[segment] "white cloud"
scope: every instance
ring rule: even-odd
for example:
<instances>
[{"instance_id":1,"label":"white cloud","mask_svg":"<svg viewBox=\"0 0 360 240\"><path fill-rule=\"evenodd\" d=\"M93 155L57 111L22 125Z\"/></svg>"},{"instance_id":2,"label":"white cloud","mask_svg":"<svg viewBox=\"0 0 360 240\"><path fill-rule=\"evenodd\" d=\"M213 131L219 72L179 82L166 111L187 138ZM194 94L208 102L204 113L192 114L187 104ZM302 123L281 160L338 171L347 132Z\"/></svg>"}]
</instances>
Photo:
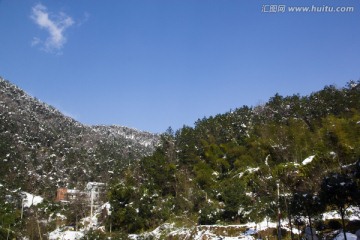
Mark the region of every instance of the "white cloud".
<instances>
[{"instance_id":1,"label":"white cloud","mask_svg":"<svg viewBox=\"0 0 360 240\"><path fill-rule=\"evenodd\" d=\"M35 46L41 43L41 40L39 38L35 37L33 37L33 39L31 43L31 46Z\"/></svg>"},{"instance_id":2,"label":"white cloud","mask_svg":"<svg viewBox=\"0 0 360 240\"><path fill-rule=\"evenodd\" d=\"M66 42L67 39L64 35L65 30L69 27L73 25L74 23L73 19L62 12L60 12L56 15L50 14L45 6L41 4L37 4L32 8L32 12L31 17L34 21L41 29L45 29L49 35L47 39L43 41L38 38L33 38L32 45L33 46L40 44L42 45L44 50L50 52L57 52L61 50Z\"/></svg>"}]
</instances>

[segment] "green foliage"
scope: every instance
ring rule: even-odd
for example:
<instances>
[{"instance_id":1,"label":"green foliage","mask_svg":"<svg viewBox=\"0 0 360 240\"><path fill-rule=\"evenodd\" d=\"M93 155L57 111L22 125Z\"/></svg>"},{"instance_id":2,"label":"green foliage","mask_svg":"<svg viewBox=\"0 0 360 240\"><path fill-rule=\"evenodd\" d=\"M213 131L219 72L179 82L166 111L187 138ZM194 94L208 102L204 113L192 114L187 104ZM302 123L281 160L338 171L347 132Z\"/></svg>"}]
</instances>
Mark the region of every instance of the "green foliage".
<instances>
[{"instance_id":1,"label":"green foliage","mask_svg":"<svg viewBox=\"0 0 360 240\"><path fill-rule=\"evenodd\" d=\"M222 182L220 189L221 189L221 199L225 205L224 207L223 218L227 220L237 221L244 222L247 218L248 212L251 205L250 198L246 196L245 191L244 184L240 179L235 177Z\"/></svg>"},{"instance_id":2,"label":"green foliage","mask_svg":"<svg viewBox=\"0 0 360 240\"><path fill-rule=\"evenodd\" d=\"M180 216L190 216L201 224L213 224L217 222L236 223L249 220L260 221L264 218L275 219L277 215L277 182L281 187L282 196L293 196L292 201L281 202L282 212L290 217L298 215L312 217L321 210L325 204L337 206L335 202L340 200L339 194L334 194L337 185L333 181L321 182L330 172L342 172L353 181L357 194L360 184L360 163L353 165L360 157L360 83L351 82L343 88L329 86L308 96L283 96L276 94L265 104L254 107L244 106L226 113L199 119L193 127L185 126L175 132L170 128L160 136L160 145L156 148L142 148L136 144L129 147L129 140L117 140L114 136L119 128L95 126L95 138L86 127L71 123L53 113L46 115L47 109L32 103L33 113L28 119L0 115L0 159L3 165L0 172L5 178L0 182L13 190L20 186L33 193L37 192L51 197L56 184L76 186L80 182L102 179L110 185L108 199L111 205L112 215L106 220L107 230L110 226L120 239L129 233L137 233L152 229L168 220ZM18 216L15 208L9 207L4 202L0 202L2 229L9 225L14 226ZM83 204L77 203L72 207L65 206L69 222L73 223L84 214ZM322 195L328 195L327 202L319 202L317 195L321 188ZM359 204L359 198L347 195L353 204ZM48 179L38 178L45 173L55 173ZM310 156L314 156L311 163L303 164L303 160ZM57 211L56 206L49 206L49 211ZM37 120L41 115L44 121ZM333 184L331 189L324 187ZM358 169L352 171L351 166Z\"/></svg>"},{"instance_id":3,"label":"green foliage","mask_svg":"<svg viewBox=\"0 0 360 240\"><path fill-rule=\"evenodd\" d=\"M301 216L305 216L309 218L309 221L311 221L311 218L317 215L323 211L325 210L324 206L319 197L310 192L298 192L293 195L290 205L290 210L293 215Z\"/></svg>"},{"instance_id":4,"label":"green foliage","mask_svg":"<svg viewBox=\"0 0 360 240\"><path fill-rule=\"evenodd\" d=\"M208 190L212 188L215 183L215 181L214 171L209 165L204 162L200 162L194 166L195 175L196 177L195 178L196 182L200 185L201 188Z\"/></svg>"},{"instance_id":5,"label":"green foliage","mask_svg":"<svg viewBox=\"0 0 360 240\"><path fill-rule=\"evenodd\" d=\"M321 185L320 195L324 204L327 206L336 207L341 217L343 230L344 234L344 238L346 239L346 234L345 236L346 231L345 216L346 209L352 204L358 203L357 199L358 201L360 191L357 186L355 182L352 178L345 174L332 173L325 177Z\"/></svg>"},{"instance_id":6,"label":"green foliage","mask_svg":"<svg viewBox=\"0 0 360 240\"><path fill-rule=\"evenodd\" d=\"M3 186L0 186L0 236L6 236L2 239L7 239L7 237L8 233L10 237L14 237L18 234L16 234L17 230L19 230L20 226L20 211L17 207L17 200L16 195L13 194L5 190Z\"/></svg>"},{"instance_id":7,"label":"green foliage","mask_svg":"<svg viewBox=\"0 0 360 240\"><path fill-rule=\"evenodd\" d=\"M113 230L120 230L129 233L136 233L155 226L169 218L171 210L172 210L173 202L172 198L161 199L159 194L150 190L150 189L145 186L138 188L129 185L121 184L113 186L110 190L109 197L112 213L107 224L111 223Z\"/></svg>"},{"instance_id":8,"label":"green foliage","mask_svg":"<svg viewBox=\"0 0 360 240\"><path fill-rule=\"evenodd\" d=\"M324 204L328 206L335 206L339 211L342 216L347 208L352 204L356 204L359 194L359 190L355 182L352 178L345 174L332 173L325 177L321 185L320 195Z\"/></svg>"},{"instance_id":9,"label":"green foliage","mask_svg":"<svg viewBox=\"0 0 360 240\"><path fill-rule=\"evenodd\" d=\"M88 239L95 240L105 240L109 239L106 234L100 231L95 230L91 230L87 232L80 240L90 240Z\"/></svg>"},{"instance_id":10,"label":"green foliage","mask_svg":"<svg viewBox=\"0 0 360 240\"><path fill-rule=\"evenodd\" d=\"M117 215L118 227L128 232L146 230L153 226L146 219L151 219L159 225L167 219L184 212L197 215L199 224L213 224L220 221L232 223L250 220L262 221L264 217L268 219L277 219L277 183L279 183L285 196L293 196L292 199L281 198L282 212L290 218L294 216L307 216L310 220L324 209L324 205L317 196L322 178L330 171L339 171L343 165L354 163L360 156L359 124L360 116L355 99L360 96L357 90L353 90L354 83L341 90L331 86L305 97L297 95L284 97L277 94L264 105L251 108L245 106L230 112L198 120L193 127L185 126L174 133L170 128L161 138L161 144L153 154L141 160L138 168L134 168L137 173L137 180L125 180L119 189L112 192L113 199L117 199L114 208ZM303 160L310 156L314 156L311 163L303 164Z\"/></svg>"},{"instance_id":11,"label":"green foliage","mask_svg":"<svg viewBox=\"0 0 360 240\"><path fill-rule=\"evenodd\" d=\"M156 190L160 190L163 195L175 195L174 190L175 191L173 183L175 182L175 178L176 166L174 162L167 158L166 152L162 149L158 148L153 155L145 158L141 163L141 167L146 176L151 182L154 186Z\"/></svg>"},{"instance_id":12,"label":"green foliage","mask_svg":"<svg viewBox=\"0 0 360 240\"><path fill-rule=\"evenodd\" d=\"M201 211L200 211L198 223L202 225L211 225L216 223L221 217L219 211L219 209L214 206L214 205L210 203L202 207Z\"/></svg>"}]
</instances>

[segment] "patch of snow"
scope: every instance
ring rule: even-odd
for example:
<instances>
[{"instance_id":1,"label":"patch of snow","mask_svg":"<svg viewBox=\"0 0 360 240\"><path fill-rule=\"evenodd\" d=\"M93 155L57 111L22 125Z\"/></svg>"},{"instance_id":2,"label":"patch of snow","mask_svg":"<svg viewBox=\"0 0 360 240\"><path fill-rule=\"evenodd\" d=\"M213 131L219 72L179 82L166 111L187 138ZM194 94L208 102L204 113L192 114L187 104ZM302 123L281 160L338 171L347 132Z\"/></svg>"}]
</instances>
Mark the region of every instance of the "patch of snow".
<instances>
[{"instance_id":1,"label":"patch of snow","mask_svg":"<svg viewBox=\"0 0 360 240\"><path fill-rule=\"evenodd\" d=\"M357 240L357 236L354 234L347 232L346 235L347 240ZM343 232L341 232L333 239L336 240L343 240L345 239L344 236Z\"/></svg>"},{"instance_id":2,"label":"patch of snow","mask_svg":"<svg viewBox=\"0 0 360 240\"><path fill-rule=\"evenodd\" d=\"M28 207L28 208L32 206L33 205L35 206L43 202L43 198L39 196L36 196L26 192L24 192L22 193L26 196L25 197L23 201L23 205L24 207Z\"/></svg>"},{"instance_id":3,"label":"patch of snow","mask_svg":"<svg viewBox=\"0 0 360 240\"><path fill-rule=\"evenodd\" d=\"M354 206L347 208L346 215L348 220L353 221L360 220L360 216L357 214L355 214L360 212L360 208L358 207L352 207ZM323 214L322 217L325 222L325 220L336 219L341 219L341 218L340 214L336 211L330 211Z\"/></svg>"},{"instance_id":4,"label":"patch of snow","mask_svg":"<svg viewBox=\"0 0 360 240\"><path fill-rule=\"evenodd\" d=\"M60 239L73 240L78 240L85 236L84 235L82 232L76 231L61 231L60 229L56 229L55 231L49 233L49 240L56 240Z\"/></svg>"},{"instance_id":5,"label":"patch of snow","mask_svg":"<svg viewBox=\"0 0 360 240\"><path fill-rule=\"evenodd\" d=\"M270 154L268 155L267 156L265 160L265 165L268 166L269 166L268 161L269 156L270 158Z\"/></svg>"},{"instance_id":6,"label":"patch of snow","mask_svg":"<svg viewBox=\"0 0 360 240\"><path fill-rule=\"evenodd\" d=\"M257 171L261 168L258 167L256 168L250 168L245 171L249 171L247 172L252 173Z\"/></svg>"},{"instance_id":7,"label":"patch of snow","mask_svg":"<svg viewBox=\"0 0 360 240\"><path fill-rule=\"evenodd\" d=\"M59 213L56 213L56 217L62 220L64 220L68 218L66 216Z\"/></svg>"},{"instance_id":8,"label":"patch of snow","mask_svg":"<svg viewBox=\"0 0 360 240\"><path fill-rule=\"evenodd\" d=\"M96 228L98 225L98 218L96 214L95 213L93 217L89 216L82 219L81 218L81 222L84 227L84 229L85 231Z\"/></svg>"},{"instance_id":9,"label":"patch of snow","mask_svg":"<svg viewBox=\"0 0 360 240\"><path fill-rule=\"evenodd\" d=\"M256 168L249 168L245 170L245 171L238 174L236 175L240 178L242 178L245 173L253 173L259 170L261 168L258 167Z\"/></svg>"},{"instance_id":10,"label":"patch of snow","mask_svg":"<svg viewBox=\"0 0 360 240\"><path fill-rule=\"evenodd\" d=\"M134 234L130 234L129 237L130 239L134 239L135 240L141 237L145 238L145 239L149 238L160 239L161 235L165 232L169 232L173 227L174 229L174 224L172 223L166 223L162 225L153 230L154 231L144 233L140 235Z\"/></svg>"},{"instance_id":11,"label":"patch of snow","mask_svg":"<svg viewBox=\"0 0 360 240\"><path fill-rule=\"evenodd\" d=\"M252 192L246 192L245 195L249 197L253 197L254 195L254 193Z\"/></svg>"},{"instance_id":12,"label":"patch of snow","mask_svg":"<svg viewBox=\"0 0 360 240\"><path fill-rule=\"evenodd\" d=\"M302 164L305 165L306 165L312 162L315 156L316 155L311 155L313 156L310 156L304 160L303 160Z\"/></svg>"},{"instance_id":13,"label":"patch of snow","mask_svg":"<svg viewBox=\"0 0 360 240\"><path fill-rule=\"evenodd\" d=\"M210 231L210 229L204 229L202 230L198 230L195 235L192 239L197 240L207 239L210 240L220 240L218 239L227 240L233 240L237 239L248 240L254 240L255 238L249 234L251 234L250 230L245 233L235 237L225 236L220 236ZM216 225L211 225L212 228L216 228L218 226Z\"/></svg>"},{"instance_id":14,"label":"patch of snow","mask_svg":"<svg viewBox=\"0 0 360 240\"><path fill-rule=\"evenodd\" d=\"M73 194L77 194L80 193L80 190L72 189L67 189L67 193Z\"/></svg>"},{"instance_id":15,"label":"patch of snow","mask_svg":"<svg viewBox=\"0 0 360 240\"><path fill-rule=\"evenodd\" d=\"M102 205L99 209L101 210L106 209L108 215L111 215L111 204L108 202L106 202L106 203Z\"/></svg>"}]
</instances>

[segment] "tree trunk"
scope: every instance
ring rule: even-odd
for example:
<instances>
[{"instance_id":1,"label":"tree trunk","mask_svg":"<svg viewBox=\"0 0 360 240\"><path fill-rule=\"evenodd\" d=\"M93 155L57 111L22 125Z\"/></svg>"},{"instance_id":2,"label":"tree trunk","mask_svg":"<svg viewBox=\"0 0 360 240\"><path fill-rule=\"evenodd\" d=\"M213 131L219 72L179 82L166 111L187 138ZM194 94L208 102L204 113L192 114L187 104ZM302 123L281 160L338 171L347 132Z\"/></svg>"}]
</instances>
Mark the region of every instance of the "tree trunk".
<instances>
[{"instance_id":1,"label":"tree trunk","mask_svg":"<svg viewBox=\"0 0 360 240\"><path fill-rule=\"evenodd\" d=\"M345 211L343 207L340 207L340 213L342 221L342 225L343 229L344 239L347 240L346 233L345 221L344 220Z\"/></svg>"},{"instance_id":2,"label":"tree trunk","mask_svg":"<svg viewBox=\"0 0 360 240\"><path fill-rule=\"evenodd\" d=\"M42 240L42 237L40 227L38 218L37 211L35 212L36 214L36 219L38 230L40 240Z\"/></svg>"},{"instance_id":3,"label":"tree trunk","mask_svg":"<svg viewBox=\"0 0 360 240\"><path fill-rule=\"evenodd\" d=\"M309 224L310 228L311 238L313 240L313 232L312 229L313 231L312 224L311 218L309 212L308 214Z\"/></svg>"},{"instance_id":4,"label":"tree trunk","mask_svg":"<svg viewBox=\"0 0 360 240\"><path fill-rule=\"evenodd\" d=\"M297 225L298 233L299 233L298 240L302 239L301 238L300 226L299 222Z\"/></svg>"},{"instance_id":5,"label":"tree trunk","mask_svg":"<svg viewBox=\"0 0 360 240\"><path fill-rule=\"evenodd\" d=\"M9 239L10 231L10 224L9 226L7 236L7 240Z\"/></svg>"},{"instance_id":6,"label":"tree trunk","mask_svg":"<svg viewBox=\"0 0 360 240\"><path fill-rule=\"evenodd\" d=\"M291 218L291 216L288 204L287 205L286 197L285 199L285 203L287 210L288 214L288 218L291 234L291 240L294 240L293 228Z\"/></svg>"},{"instance_id":7,"label":"tree trunk","mask_svg":"<svg viewBox=\"0 0 360 240\"><path fill-rule=\"evenodd\" d=\"M291 216L290 213L288 217L289 223L291 234L291 240L294 240L293 226L292 225Z\"/></svg>"}]
</instances>

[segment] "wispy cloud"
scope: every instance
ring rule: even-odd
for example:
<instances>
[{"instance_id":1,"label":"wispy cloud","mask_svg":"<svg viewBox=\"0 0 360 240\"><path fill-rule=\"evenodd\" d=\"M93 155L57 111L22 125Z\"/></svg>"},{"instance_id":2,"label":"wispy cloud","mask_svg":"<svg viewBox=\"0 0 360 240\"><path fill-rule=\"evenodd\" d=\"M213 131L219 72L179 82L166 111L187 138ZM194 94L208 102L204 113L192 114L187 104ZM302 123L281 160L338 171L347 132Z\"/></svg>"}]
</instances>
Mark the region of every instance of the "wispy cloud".
<instances>
[{"instance_id":1,"label":"wispy cloud","mask_svg":"<svg viewBox=\"0 0 360 240\"><path fill-rule=\"evenodd\" d=\"M59 52L63 47L67 40L64 34L66 29L74 24L74 20L61 11L57 14L53 14L48 12L47 8L43 5L39 3L35 5L32 9L31 17L36 24L42 29L46 30L49 35L44 41L34 36L31 46L41 45L42 49L48 52Z\"/></svg>"},{"instance_id":2,"label":"wispy cloud","mask_svg":"<svg viewBox=\"0 0 360 240\"><path fill-rule=\"evenodd\" d=\"M79 27L86 23L89 19L90 18L90 14L88 12L84 12L83 17L79 20L78 20L76 25Z\"/></svg>"}]
</instances>

